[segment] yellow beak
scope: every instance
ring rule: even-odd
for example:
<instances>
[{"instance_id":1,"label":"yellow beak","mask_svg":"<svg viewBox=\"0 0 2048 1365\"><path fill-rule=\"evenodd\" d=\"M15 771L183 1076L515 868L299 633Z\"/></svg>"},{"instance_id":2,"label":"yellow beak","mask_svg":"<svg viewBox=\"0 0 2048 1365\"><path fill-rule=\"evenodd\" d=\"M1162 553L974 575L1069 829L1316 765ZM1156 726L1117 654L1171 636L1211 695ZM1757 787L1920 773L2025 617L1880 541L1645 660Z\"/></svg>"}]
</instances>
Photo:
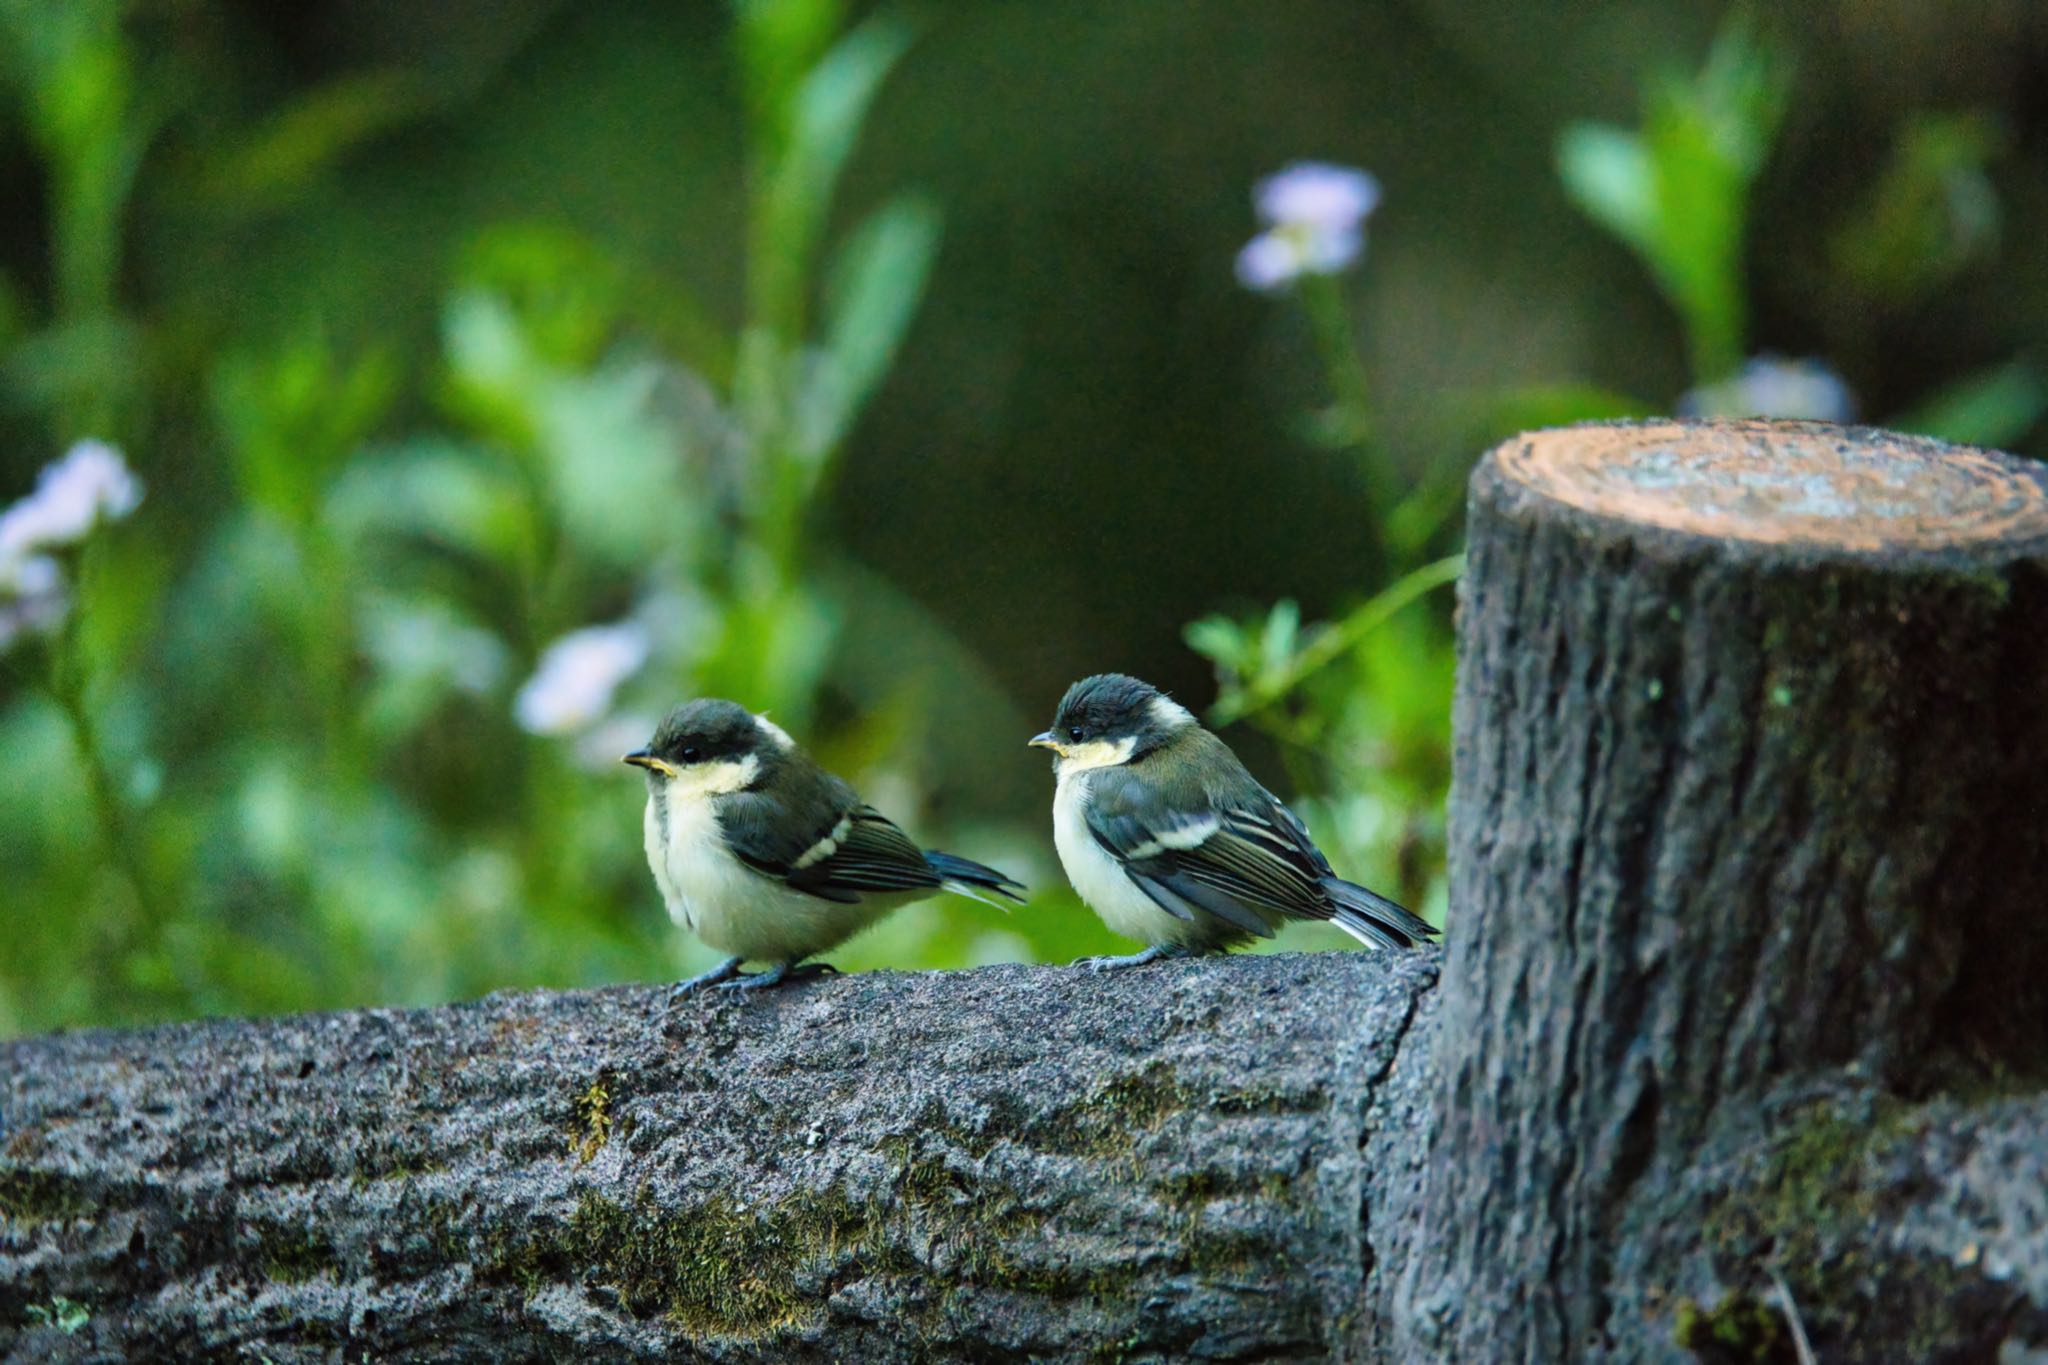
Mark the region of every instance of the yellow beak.
<instances>
[{"instance_id":1,"label":"yellow beak","mask_svg":"<svg viewBox=\"0 0 2048 1365\"><path fill-rule=\"evenodd\" d=\"M1027 747L1035 747L1047 749L1059 754L1064 754L1065 749L1054 737L1052 731L1046 731L1032 737L1027 743Z\"/></svg>"},{"instance_id":2,"label":"yellow beak","mask_svg":"<svg viewBox=\"0 0 2048 1365\"><path fill-rule=\"evenodd\" d=\"M674 766L663 760L652 755L649 751L643 749L630 752L621 759L623 763L659 772L672 779L680 775Z\"/></svg>"}]
</instances>

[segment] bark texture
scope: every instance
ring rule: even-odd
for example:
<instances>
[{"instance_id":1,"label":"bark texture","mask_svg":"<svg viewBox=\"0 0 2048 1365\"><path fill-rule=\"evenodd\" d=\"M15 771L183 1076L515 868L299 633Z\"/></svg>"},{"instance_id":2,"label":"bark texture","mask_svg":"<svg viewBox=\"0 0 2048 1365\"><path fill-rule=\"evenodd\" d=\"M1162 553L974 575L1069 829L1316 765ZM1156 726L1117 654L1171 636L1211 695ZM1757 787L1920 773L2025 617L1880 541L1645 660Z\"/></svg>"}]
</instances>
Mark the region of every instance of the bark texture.
<instances>
[{"instance_id":1,"label":"bark texture","mask_svg":"<svg viewBox=\"0 0 2048 1365\"><path fill-rule=\"evenodd\" d=\"M1766 423L1584 427L1521 438L1486 457L1470 486L1468 569L1461 598L1451 833L1453 926L1445 971L1438 1146L1460 1158L1435 1164L1423 1216L1443 1233L1447 1264L1406 1284L1400 1314L1408 1349L1433 1357L1550 1360L1607 1354L1640 1359L1671 1326L1636 1311L1685 1234L1695 1157L1754 1116L1780 1082L1835 1067L1901 1101L1966 1075L1997 1084L2039 1075L2048 1025L2048 484L2024 462L1871 431ZM1734 1288L1754 1294L1769 1267L1757 1263Z\"/></svg>"},{"instance_id":2,"label":"bark texture","mask_svg":"<svg viewBox=\"0 0 2048 1365\"><path fill-rule=\"evenodd\" d=\"M1368 1113L1398 1131L1426 1106L1374 1107L1436 977L1436 953L1319 955L1168 964L1114 975L1048 967L842 977L752 1001L691 1003L665 1016L656 990L505 996L447 1009L189 1025L131 1034L90 1033L7 1044L0 1164L0 1354L14 1358L541 1359L629 1357L731 1360L1314 1359L1346 1355L1364 1314L1369 1228L1361 1223ZM74 1337L29 1321L61 1297L91 1312Z\"/></svg>"}]
</instances>

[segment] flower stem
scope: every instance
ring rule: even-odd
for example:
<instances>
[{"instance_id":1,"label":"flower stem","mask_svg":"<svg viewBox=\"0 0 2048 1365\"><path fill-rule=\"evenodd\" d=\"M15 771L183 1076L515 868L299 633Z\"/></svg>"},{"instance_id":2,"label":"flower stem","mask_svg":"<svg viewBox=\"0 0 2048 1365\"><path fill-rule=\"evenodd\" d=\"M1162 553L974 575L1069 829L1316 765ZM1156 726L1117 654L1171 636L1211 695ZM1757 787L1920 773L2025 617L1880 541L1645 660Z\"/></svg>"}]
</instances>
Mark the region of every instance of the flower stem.
<instances>
[{"instance_id":1,"label":"flower stem","mask_svg":"<svg viewBox=\"0 0 2048 1365\"><path fill-rule=\"evenodd\" d=\"M88 789L106 853L130 886L140 924L128 936L130 949L154 949L163 927L150 883L143 872L137 855L133 835L84 694L85 688L77 666L68 667L54 660L47 679L48 690L68 721L75 747L86 774Z\"/></svg>"},{"instance_id":2,"label":"flower stem","mask_svg":"<svg viewBox=\"0 0 2048 1365\"><path fill-rule=\"evenodd\" d=\"M1437 588L1455 582L1464 569L1465 558L1461 552L1414 569L1309 640L1280 671L1260 680L1212 708L1211 717L1219 726L1264 710L1292 692L1308 677L1356 649L1379 626L1402 609Z\"/></svg>"},{"instance_id":3,"label":"flower stem","mask_svg":"<svg viewBox=\"0 0 2048 1365\"><path fill-rule=\"evenodd\" d=\"M1336 400L1335 409L1337 432L1343 444L1364 449L1371 440L1371 400L1368 371L1343 300L1338 275L1312 272L1301 277L1299 290Z\"/></svg>"}]
</instances>

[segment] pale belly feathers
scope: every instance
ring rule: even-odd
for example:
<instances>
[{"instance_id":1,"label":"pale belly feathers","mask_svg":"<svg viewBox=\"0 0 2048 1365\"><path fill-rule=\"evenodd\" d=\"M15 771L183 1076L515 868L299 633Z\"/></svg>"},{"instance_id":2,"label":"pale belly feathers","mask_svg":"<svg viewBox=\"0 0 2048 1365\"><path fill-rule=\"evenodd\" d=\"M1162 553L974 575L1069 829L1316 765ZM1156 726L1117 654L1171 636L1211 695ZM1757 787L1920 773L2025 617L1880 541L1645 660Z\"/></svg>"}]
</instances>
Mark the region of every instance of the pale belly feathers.
<instances>
[{"instance_id":1,"label":"pale belly feathers","mask_svg":"<svg viewBox=\"0 0 2048 1365\"><path fill-rule=\"evenodd\" d=\"M750 960L790 962L831 949L915 895L865 895L854 905L830 901L798 891L747 867L721 841L711 800L703 797L676 795L664 802L650 796L644 818L645 852L671 919L720 952Z\"/></svg>"},{"instance_id":2,"label":"pale belly feathers","mask_svg":"<svg viewBox=\"0 0 2048 1365\"><path fill-rule=\"evenodd\" d=\"M1242 936L1209 915L1198 913L1194 922L1184 921L1162 909L1132 881L1119 862L1100 846L1088 829L1080 799L1091 772L1087 771L1060 774L1053 803L1055 844L1064 869L1075 890L1112 931L1147 944L1207 948Z\"/></svg>"}]
</instances>

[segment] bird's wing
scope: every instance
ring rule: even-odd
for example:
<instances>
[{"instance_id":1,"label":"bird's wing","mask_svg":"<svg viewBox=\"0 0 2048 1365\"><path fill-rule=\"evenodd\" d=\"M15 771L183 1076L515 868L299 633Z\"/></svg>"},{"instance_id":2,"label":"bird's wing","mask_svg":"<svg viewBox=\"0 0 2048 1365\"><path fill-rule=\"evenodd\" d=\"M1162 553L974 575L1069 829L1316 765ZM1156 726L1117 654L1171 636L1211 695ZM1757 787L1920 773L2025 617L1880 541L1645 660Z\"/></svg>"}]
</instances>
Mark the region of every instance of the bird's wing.
<instances>
[{"instance_id":1,"label":"bird's wing","mask_svg":"<svg viewBox=\"0 0 2048 1365\"><path fill-rule=\"evenodd\" d=\"M856 903L863 893L902 891L936 887L941 882L920 848L889 820L860 800L849 785L826 774L824 781L793 797L748 791L722 797L716 811L728 846L748 868L808 894L840 903Z\"/></svg>"},{"instance_id":2,"label":"bird's wing","mask_svg":"<svg viewBox=\"0 0 2048 1365\"><path fill-rule=\"evenodd\" d=\"M1097 772L1086 821L1097 842L1120 860L1133 882L1171 913L1187 919L1189 908L1205 911L1251 933L1270 938L1274 919L1283 918L1327 920L1333 911L1321 881L1331 870L1294 815L1253 781L1225 796L1197 791L1169 792L1149 779L1139 764Z\"/></svg>"}]
</instances>

